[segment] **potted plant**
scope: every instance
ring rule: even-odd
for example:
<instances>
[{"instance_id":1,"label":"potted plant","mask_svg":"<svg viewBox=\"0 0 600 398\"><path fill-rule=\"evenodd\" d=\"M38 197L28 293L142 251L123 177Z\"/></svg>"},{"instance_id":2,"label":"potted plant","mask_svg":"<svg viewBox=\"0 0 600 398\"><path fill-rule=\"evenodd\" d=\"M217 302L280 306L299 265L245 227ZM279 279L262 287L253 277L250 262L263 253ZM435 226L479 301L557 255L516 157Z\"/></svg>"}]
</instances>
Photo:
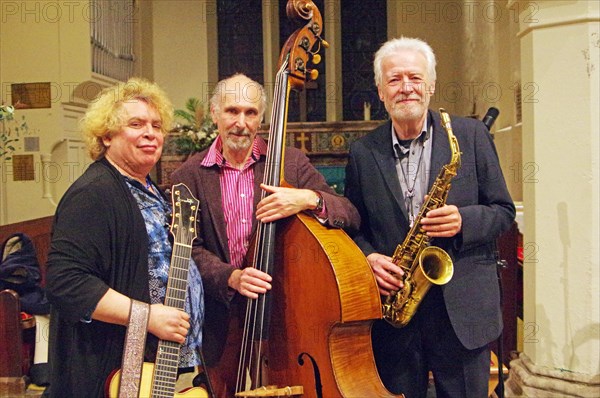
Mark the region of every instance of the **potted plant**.
<instances>
[{"instance_id":1,"label":"potted plant","mask_svg":"<svg viewBox=\"0 0 600 398\"><path fill-rule=\"evenodd\" d=\"M30 130L26 120L25 115L21 115L20 119L14 118L14 111L19 108L18 103L16 107L8 105L0 105L0 161L12 159L12 155L16 150L15 144L20 140L21 136L29 135L38 131L37 129Z\"/></svg>"},{"instance_id":2,"label":"potted plant","mask_svg":"<svg viewBox=\"0 0 600 398\"><path fill-rule=\"evenodd\" d=\"M172 131L175 150L177 154L189 156L210 146L218 134L218 130L209 115L205 114L204 108L201 102L196 98L189 98L186 102L184 110L179 109L173 114L184 123L178 123Z\"/></svg>"},{"instance_id":3,"label":"potted plant","mask_svg":"<svg viewBox=\"0 0 600 398\"><path fill-rule=\"evenodd\" d=\"M14 143L19 140L17 134L18 132L18 128L14 135L12 135L12 130L10 126L7 127L7 123L14 120L14 106L2 105L0 107L0 159L11 160L11 155L15 150Z\"/></svg>"}]
</instances>

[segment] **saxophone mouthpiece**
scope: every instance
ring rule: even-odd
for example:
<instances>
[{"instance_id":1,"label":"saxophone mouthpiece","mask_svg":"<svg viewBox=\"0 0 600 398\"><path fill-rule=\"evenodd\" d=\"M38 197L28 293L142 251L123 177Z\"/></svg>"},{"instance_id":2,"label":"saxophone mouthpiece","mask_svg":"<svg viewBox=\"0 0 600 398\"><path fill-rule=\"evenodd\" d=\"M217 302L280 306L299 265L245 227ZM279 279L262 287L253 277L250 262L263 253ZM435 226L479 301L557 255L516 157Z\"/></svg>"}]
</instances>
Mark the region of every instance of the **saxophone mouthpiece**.
<instances>
[{"instance_id":1,"label":"saxophone mouthpiece","mask_svg":"<svg viewBox=\"0 0 600 398\"><path fill-rule=\"evenodd\" d=\"M449 115L448 114L445 110L444 108L439 108L439 110L442 122L445 128L447 129L451 128L450 119Z\"/></svg>"}]
</instances>

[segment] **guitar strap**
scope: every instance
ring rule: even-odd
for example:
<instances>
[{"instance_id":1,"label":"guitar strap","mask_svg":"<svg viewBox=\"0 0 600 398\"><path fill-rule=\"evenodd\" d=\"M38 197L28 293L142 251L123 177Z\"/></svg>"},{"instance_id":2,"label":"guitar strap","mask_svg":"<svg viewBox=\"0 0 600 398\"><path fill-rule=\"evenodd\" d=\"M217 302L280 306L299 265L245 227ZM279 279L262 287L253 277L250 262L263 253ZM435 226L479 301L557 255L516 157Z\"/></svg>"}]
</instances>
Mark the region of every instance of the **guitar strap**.
<instances>
[{"instance_id":1,"label":"guitar strap","mask_svg":"<svg viewBox=\"0 0 600 398\"><path fill-rule=\"evenodd\" d=\"M147 327L150 311L150 305L146 303L134 300L131 300L129 319L125 341L122 362L118 398L138 398L143 363L145 344L147 332Z\"/></svg>"}]
</instances>

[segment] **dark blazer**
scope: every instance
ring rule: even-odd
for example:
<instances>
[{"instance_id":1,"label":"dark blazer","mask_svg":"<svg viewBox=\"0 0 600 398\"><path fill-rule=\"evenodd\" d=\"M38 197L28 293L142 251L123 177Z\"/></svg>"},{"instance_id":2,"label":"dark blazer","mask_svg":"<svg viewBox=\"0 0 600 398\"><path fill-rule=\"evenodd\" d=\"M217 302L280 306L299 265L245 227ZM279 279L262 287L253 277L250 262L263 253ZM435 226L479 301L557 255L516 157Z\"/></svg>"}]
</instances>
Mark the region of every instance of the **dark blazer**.
<instances>
[{"instance_id":1,"label":"dark blazer","mask_svg":"<svg viewBox=\"0 0 600 398\"><path fill-rule=\"evenodd\" d=\"M50 397L104 397L104 383L112 371L120 367L126 330L123 326L95 320L89 323L80 321L87 317L110 287L134 299L150 303L148 283L148 237L143 217L136 202L122 176L106 159L102 158L90 165L83 175L72 184L60 201L54 219L52 239L48 260L47 283L47 293L52 305L50 328L49 363L51 367Z\"/></svg>"},{"instance_id":2,"label":"dark blazer","mask_svg":"<svg viewBox=\"0 0 600 398\"><path fill-rule=\"evenodd\" d=\"M462 344L469 349L481 347L499 336L502 328L498 282L496 276L495 239L512 224L515 216L515 208L507 189L500 167L496 151L490 135L483 123L473 119L452 117L451 122L460 147L462 164L452 184L446 203L458 206L462 219L462 231L453 238L433 239L432 244L444 248L454 260L454 275L451 281L442 287L445 302L452 325ZM391 120L351 145L348 165L346 169L346 195L358 209L362 220L360 231L352 237L366 255L376 252L391 256L396 248L404 239L409 230L409 224L403 196L395 166L395 161L391 140ZM429 120L433 122L431 170L430 169L429 190L442 167L450 161L451 153L446 131L441 126L439 113L429 111Z\"/></svg>"},{"instance_id":3,"label":"dark blazer","mask_svg":"<svg viewBox=\"0 0 600 398\"><path fill-rule=\"evenodd\" d=\"M200 202L198 237L195 241L192 255L202 275L205 292L206 315L203 332L203 349L206 361L211 364L218 359L227 334L226 329L229 304L234 295L227 283L229 277L235 268L229 264L230 258L222 201L218 166L206 167L200 165L208 151L208 149L193 156L171 175L171 180L174 184L185 183ZM360 219L356 210L347 198L337 195L333 189L328 186L325 179L310 163L308 158L300 150L293 148L286 148L284 177L289 184L298 188L314 189L322 194L328 215L326 225L336 228L345 228L350 234L359 228ZM265 165L265 155L261 157L254 166L254 207L261 199L261 191L259 184L263 181ZM256 228L257 222L253 216L253 232Z\"/></svg>"}]
</instances>

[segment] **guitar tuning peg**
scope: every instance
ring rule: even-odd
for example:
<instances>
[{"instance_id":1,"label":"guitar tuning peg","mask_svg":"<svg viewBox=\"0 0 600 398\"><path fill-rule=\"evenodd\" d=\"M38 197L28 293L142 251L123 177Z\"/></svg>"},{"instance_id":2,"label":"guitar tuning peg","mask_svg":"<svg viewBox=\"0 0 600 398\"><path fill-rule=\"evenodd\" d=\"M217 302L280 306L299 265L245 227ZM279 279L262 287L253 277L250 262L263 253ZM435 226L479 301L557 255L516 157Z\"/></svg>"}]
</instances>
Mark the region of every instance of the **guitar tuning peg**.
<instances>
[{"instance_id":1,"label":"guitar tuning peg","mask_svg":"<svg viewBox=\"0 0 600 398\"><path fill-rule=\"evenodd\" d=\"M313 54L312 61L315 65L320 63L322 59L322 57L318 54Z\"/></svg>"},{"instance_id":2,"label":"guitar tuning peg","mask_svg":"<svg viewBox=\"0 0 600 398\"><path fill-rule=\"evenodd\" d=\"M313 69L311 70L310 71L310 80L317 80L319 74L318 70L314 69Z\"/></svg>"},{"instance_id":3,"label":"guitar tuning peg","mask_svg":"<svg viewBox=\"0 0 600 398\"><path fill-rule=\"evenodd\" d=\"M329 43L325 40L321 38L321 44L324 46L322 47L329 48Z\"/></svg>"}]
</instances>

